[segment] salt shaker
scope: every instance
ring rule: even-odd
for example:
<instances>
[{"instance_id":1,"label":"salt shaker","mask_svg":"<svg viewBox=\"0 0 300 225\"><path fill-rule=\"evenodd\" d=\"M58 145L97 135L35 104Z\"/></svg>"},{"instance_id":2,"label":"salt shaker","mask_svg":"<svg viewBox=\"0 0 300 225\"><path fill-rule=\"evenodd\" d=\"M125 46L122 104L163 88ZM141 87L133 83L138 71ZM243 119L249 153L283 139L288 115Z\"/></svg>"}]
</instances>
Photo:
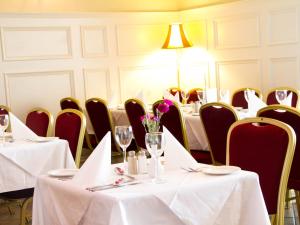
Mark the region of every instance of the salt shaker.
<instances>
[{"instance_id":1,"label":"salt shaker","mask_svg":"<svg viewBox=\"0 0 300 225\"><path fill-rule=\"evenodd\" d=\"M137 159L135 155L135 151L130 151L129 150L127 159L128 163L128 173L131 174L137 174Z\"/></svg>"},{"instance_id":2,"label":"salt shaker","mask_svg":"<svg viewBox=\"0 0 300 225\"><path fill-rule=\"evenodd\" d=\"M138 153L138 172L139 174L143 174L147 173L147 161L146 154L145 150L140 150Z\"/></svg>"}]
</instances>

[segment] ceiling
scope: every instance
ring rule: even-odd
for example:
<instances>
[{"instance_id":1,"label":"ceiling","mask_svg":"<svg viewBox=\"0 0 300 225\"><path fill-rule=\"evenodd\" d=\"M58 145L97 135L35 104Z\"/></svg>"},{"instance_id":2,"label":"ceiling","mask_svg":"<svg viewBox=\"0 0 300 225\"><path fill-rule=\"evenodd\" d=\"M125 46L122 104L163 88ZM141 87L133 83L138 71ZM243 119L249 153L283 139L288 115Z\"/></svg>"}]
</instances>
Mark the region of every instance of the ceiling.
<instances>
[{"instance_id":1,"label":"ceiling","mask_svg":"<svg viewBox=\"0 0 300 225\"><path fill-rule=\"evenodd\" d=\"M34 13L43 12L138 12L177 11L202 7L211 5L220 4L236 1L239 0L125 0L57 0L0 0L0 12L36 12Z\"/></svg>"}]
</instances>

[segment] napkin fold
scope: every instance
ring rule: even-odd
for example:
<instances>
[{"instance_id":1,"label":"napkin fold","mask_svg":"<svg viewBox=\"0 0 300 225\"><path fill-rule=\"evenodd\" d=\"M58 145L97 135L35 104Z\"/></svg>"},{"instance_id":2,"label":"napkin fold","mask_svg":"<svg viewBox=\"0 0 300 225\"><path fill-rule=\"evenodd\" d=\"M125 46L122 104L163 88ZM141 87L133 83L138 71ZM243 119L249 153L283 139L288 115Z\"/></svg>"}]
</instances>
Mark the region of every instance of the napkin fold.
<instances>
[{"instance_id":1,"label":"napkin fold","mask_svg":"<svg viewBox=\"0 0 300 225\"><path fill-rule=\"evenodd\" d=\"M215 88L211 88L209 89L208 89L204 92L206 92L206 103L215 102L217 102L217 89Z\"/></svg>"},{"instance_id":2,"label":"napkin fold","mask_svg":"<svg viewBox=\"0 0 300 225\"><path fill-rule=\"evenodd\" d=\"M147 99L143 91L144 90L141 90L137 93L136 98L137 99L138 99L143 102L145 106L148 105Z\"/></svg>"},{"instance_id":3,"label":"napkin fold","mask_svg":"<svg viewBox=\"0 0 300 225\"><path fill-rule=\"evenodd\" d=\"M248 114L252 116L255 116L257 112L257 111L266 106L267 106L266 103L263 102L260 98L255 95L255 92L254 92L249 95L248 106Z\"/></svg>"},{"instance_id":4,"label":"napkin fold","mask_svg":"<svg viewBox=\"0 0 300 225\"><path fill-rule=\"evenodd\" d=\"M288 96L282 101L282 105L291 106L292 104L292 100L293 92L290 92Z\"/></svg>"},{"instance_id":5,"label":"napkin fold","mask_svg":"<svg viewBox=\"0 0 300 225\"><path fill-rule=\"evenodd\" d=\"M229 90L220 90L220 102L227 103L225 104L230 104L230 94Z\"/></svg>"},{"instance_id":6,"label":"napkin fold","mask_svg":"<svg viewBox=\"0 0 300 225\"><path fill-rule=\"evenodd\" d=\"M180 100L179 93L178 91L175 95L172 95L167 89L164 93L163 97L164 99L168 99L177 103L180 104Z\"/></svg>"},{"instance_id":7,"label":"napkin fold","mask_svg":"<svg viewBox=\"0 0 300 225\"><path fill-rule=\"evenodd\" d=\"M163 127L163 131L165 136L166 146L164 151L165 165L165 169L167 170L171 170L183 168L195 168L199 167L197 162L191 155L178 141L170 132L166 127Z\"/></svg>"},{"instance_id":8,"label":"napkin fold","mask_svg":"<svg viewBox=\"0 0 300 225\"><path fill-rule=\"evenodd\" d=\"M10 112L9 114L11 127L12 133L14 139L28 139L33 141L39 139L39 136L37 135L20 120L12 113Z\"/></svg>"},{"instance_id":9,"label":"napkin fold","mask_svg":"<svg viewBox=\"0 0 300 225\"><path fill-rule=\"evenodd\" d=\"M103 185L107 184L111 175L111 132L108 132L94 150L92 154L88 158L70 182L74 183L80 186L87 187L98 185Z\"/></svg>"}]
</instances>

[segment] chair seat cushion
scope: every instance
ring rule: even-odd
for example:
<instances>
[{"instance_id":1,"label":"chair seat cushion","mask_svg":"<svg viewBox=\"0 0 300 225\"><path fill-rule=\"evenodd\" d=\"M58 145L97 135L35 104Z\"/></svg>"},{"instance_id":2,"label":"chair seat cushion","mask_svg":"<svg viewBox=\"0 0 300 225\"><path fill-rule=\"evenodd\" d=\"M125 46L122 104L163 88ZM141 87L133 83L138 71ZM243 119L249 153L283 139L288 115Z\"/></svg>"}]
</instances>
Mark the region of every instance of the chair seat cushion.
<instances>
[{"instance_id":1,"label":"chair seat cushion","mask_svg":"<svg viewBox=\"0 0 300 225\"><path fill-rule=\"evenodd\" d=\"M211 156L209 151L203 150L191 150L191 154L195 160L199 163L212 164L212 161Z\"/></svg>"}]
</instances>

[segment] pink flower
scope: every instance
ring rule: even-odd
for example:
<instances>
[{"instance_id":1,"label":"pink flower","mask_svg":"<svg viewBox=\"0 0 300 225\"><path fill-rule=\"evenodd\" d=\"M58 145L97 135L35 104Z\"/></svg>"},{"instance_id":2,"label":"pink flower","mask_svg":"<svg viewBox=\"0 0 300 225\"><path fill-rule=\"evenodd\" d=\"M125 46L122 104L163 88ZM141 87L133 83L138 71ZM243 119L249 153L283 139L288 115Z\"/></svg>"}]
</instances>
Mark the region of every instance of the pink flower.
<instances>
[{"instance_id":1,"label":"pink flower","mask_svg":"<svg viewBox=\"0 0 300 225\"><path fill-rule=\"evenodd\" d=\"M157 108L160 113L165 113L169 111L169 105L165 103L160 103L162 104L159 104Z\"/></svg>"},{"instance_id":2,"label":"pink flower","mask_svg":"<svg viewBox=\"0 0 300 225\"><path fill-rule=\"evenodd\" d=\"M145 119L145 115L144 115L140 117L140 120L143 121Z\"/></svg>"},{"instance_id":3,"label":"pink flower","mask_svg":"<svg viewBox=\"0 0 300 225\"><path fill-rule=\"evenodd\" d=\"M165 101L163 102L169 106L173 105L173 102L172 101L168 99L164 99L163 101Z\"/></svg>"}]
</instances>

